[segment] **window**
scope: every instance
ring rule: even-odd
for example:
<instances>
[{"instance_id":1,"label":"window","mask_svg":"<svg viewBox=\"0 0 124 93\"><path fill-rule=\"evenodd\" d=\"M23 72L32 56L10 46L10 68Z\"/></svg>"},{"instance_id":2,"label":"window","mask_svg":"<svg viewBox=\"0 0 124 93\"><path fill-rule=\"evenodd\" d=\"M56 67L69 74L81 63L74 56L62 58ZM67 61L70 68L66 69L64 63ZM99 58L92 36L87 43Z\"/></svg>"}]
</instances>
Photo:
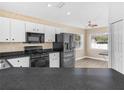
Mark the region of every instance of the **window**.
<instances>
[{"instance_id":1,"label":"window","mask_svg":"<svg viewBox=\"0 0 124 93\"><path fill-rule=\"evenodd\" d=\"M81 34L75 34L75 42L76 48L82 48L83 40L82 42L83 38L83 35Z\"/></svg>"},{"instance_id":2,"label":"window","mask_svg":"<svg viewBox=\"0 0 124 93\"><path fill-rule=\"evenodd\" d=\"M107 50L108 48L108 33L100 33L98 34L92 34L91 37L91 48L98 49L103 49Z\"/></svg>"}]
</instances>

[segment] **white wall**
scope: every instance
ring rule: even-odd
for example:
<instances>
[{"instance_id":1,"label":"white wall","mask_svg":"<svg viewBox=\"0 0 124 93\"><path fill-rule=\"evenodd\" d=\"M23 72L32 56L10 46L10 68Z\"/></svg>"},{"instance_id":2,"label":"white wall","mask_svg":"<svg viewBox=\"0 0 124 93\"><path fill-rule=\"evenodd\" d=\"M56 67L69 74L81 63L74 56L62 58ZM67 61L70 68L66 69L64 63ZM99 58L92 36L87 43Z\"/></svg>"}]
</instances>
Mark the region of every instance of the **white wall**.
<instances>
[{"instance_id":1,"label":"white wall","mask_svg":"<svg viewBox=\"0 0 124 93\"><path fill-rule=\"evenodd\" d=\"M91 45L90 38L91 40L90 35L93 34L100 33L100 34L104 33L103 34L106 32L108 32L108 27L101 27L101 28L87 29L86 32L86 41L85 46L86 44L85 48L86 46L85 50L86 49L85 55L88 57L94 58L102 60L105 60L104 56L98 54L101 53L108 51L109 50L97 49L91 48Z\"/></svg>"},{"instance_id":2,"label":"white wall","mask_svg":"<svg viewBox=\"0 0 124 93\"><path fill-rule=\"evenodd\" d=\"M109 23L111 23L121 19L124 18L124 10L123 12L124 8L124 2L118 2L114 3L109 3Z\"/></svg>"}]
</instances>

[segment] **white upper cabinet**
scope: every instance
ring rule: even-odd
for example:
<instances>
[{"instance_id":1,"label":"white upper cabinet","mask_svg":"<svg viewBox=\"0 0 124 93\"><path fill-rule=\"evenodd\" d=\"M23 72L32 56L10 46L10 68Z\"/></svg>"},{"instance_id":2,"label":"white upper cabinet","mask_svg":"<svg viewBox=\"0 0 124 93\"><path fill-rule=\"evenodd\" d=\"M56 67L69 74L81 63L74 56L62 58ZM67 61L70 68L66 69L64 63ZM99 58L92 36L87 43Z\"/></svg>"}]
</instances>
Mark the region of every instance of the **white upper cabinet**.
<instances>
[{"instance_id":1,"label":"white upper cabinet","mask_svg":"<svg viewBox=\"0 0 124 93\"><path fill-rule=\"evenodd\" d=\"M36 32L40 33L44 33L44 25L40 24L36 24Z\"/></svg>"},{"instance_id":2,"label":"white upper cabinet","mask_svg":"<svg viewBox=\"0 0 124 93\"><path fill-rule=\"evenodd\" d=\"M10 32L12 32L10 34L11 38L11 42L25 42L25 22L17 20L13 20L12 18L11 23L11 28Z\"/></svg>"},{"instance_id":3,"label":"white upper cabinet","mask_svg":"<svg viewBox=\"0 0 124 93\"><path fill-rule=\"evenodd\" d=\"M45 42L55 42L55 28L50 26L45 26Z\"/></svg>"},{"instance_id":4,"label":"white upper cabinet","mask_svg":"<svg viewBox=\"0 0 124 93\"><path fill-rule=\"evenodd\" d=\"M33 23L29 22L26 22L26 32L30 32L39 33L44 33L44 25L40 24Z\"/></svg>"},{"instance_id":5,"label":"white upper cabinet","mask_svg":"<svg viewBox=\"0 0 124 93\"><path fill-rule=\"evenodd\" d=\"M36 32L36 24L35 23L27 22L26 23L26 32Z\"/></svg>"},{"instance_id":6,"label":"white upper cabinet","mask_svg":"<svg viewBox=\"0 0 124 93\"><path fill-rule=\"evenodd\" d=\"M25 23L22 21L17 20L13 19L0 17L0 42L25 42Z\"/></svg>"},{"instance_id":7,"label":"white upper cabinet","mask_svg":"<svg viewBox=\"0 0 124 93\"><path fill-rule=\"evenodd\" d=\"M42 33L46 34L45 35L45 42L55 42L55 34L58 34L63 32L61 28L57 28L50 26L40 24L29 22L27 22L19 20L8 18L0 17L0 42L25 42L26 36L26 32Z\"/></svg>"},{"instance_id":8,"label":"white upper cabinet","mask_svg":"<svg viewBox=\"0 0 124 93\"><path fill-rule=\"evenodd\" d=\"M0 42L10 42L10 35L9 37L10 33L10 22L8 18L6 18L0 17Z\"/></svg>"}]
</instances>

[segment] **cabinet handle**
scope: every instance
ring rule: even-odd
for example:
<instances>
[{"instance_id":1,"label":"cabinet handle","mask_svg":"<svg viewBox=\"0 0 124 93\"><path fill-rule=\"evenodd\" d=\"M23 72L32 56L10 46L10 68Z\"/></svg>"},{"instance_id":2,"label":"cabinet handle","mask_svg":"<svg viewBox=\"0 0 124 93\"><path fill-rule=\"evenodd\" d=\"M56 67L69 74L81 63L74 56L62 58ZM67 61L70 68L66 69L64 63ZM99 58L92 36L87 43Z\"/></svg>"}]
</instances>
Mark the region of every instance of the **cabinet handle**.
<instances>
[{"instance_id":1,"label":"cabinet handle","mask_svg":"<svg viewBox=\"0 0 124 93\"><path fill-rule=\"evenodd\" d=\"M9 38L5 39L8 40L8 39Z\"/></svg>"},{"instance_id":2,"label":"cabinet handle","mask_svg":"<svg viewBox=\"0 0 124 93\"><path fill-rule=\"evenodd\" d=\"M16 61L19 62L19 61L20 60Z\"/></svg>"},{"instance_id":3,"label":"cabinet handle","mask_svg":"<svg viewBox=\"0 0 124 93\"><path fill-rule=\"evenodd\" d=\"M15 38L11 39L14 40L14 39Z\"/></svg>"}]
</instances>

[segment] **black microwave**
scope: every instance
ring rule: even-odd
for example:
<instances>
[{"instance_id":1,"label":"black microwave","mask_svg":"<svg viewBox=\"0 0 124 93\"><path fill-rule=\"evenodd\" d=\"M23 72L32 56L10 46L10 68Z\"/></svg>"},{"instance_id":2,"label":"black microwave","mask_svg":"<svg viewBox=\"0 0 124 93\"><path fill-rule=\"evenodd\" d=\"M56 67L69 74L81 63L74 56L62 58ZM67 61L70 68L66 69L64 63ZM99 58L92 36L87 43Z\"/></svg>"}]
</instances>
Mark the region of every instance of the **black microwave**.
<instances>
[{"instance_id":1,"label":"black microwave","mask_svg":"<svg viewBox=\"0 0 124 93\"><path fill-rule=\"evenodd\" d=\"M28 43L44 43L45 38L43 33L37 33L27 32L26 35L27 40L25 41Z\"/></svg>"}]
</instances>

